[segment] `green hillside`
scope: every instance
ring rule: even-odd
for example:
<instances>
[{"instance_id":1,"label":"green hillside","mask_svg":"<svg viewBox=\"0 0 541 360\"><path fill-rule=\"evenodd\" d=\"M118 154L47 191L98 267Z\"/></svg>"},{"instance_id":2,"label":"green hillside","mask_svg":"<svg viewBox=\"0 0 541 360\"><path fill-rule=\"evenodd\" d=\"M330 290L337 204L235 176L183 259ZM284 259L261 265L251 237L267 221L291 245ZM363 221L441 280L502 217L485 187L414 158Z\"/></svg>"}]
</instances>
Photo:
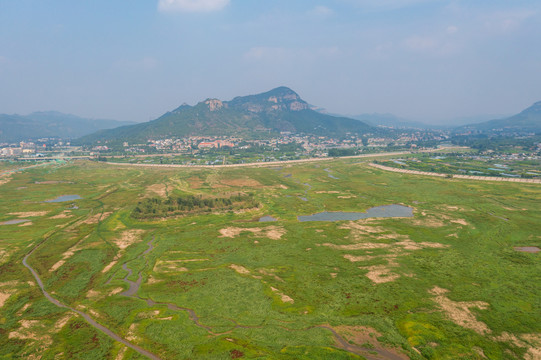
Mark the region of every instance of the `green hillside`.
<instances>
[{"instance_id":1,"label":"green hillside","mask_svg":"<svg viewBox=\"0 0 541 360\"><path fill-rule=\"evenodd\" d=\"M469 125L458 128L461 130L470 129L485 132L489 131L510 132L534 132L541 133L541 101L535 103L531 106L519 113L510 117L502 119L498 119L476 124Z\"/></svg>"},{"instance_id":2,"label":"green hillside","mask_svg":"<svg viewBox=\"0 0 541 360\"><path fill-rule=\"evenodd\" d=\"M248 138L260 138L285 131L318 135L333 135L338 136L353 133L362 134L376 129L360 121L352 119L327 115L315 111L291 89L284 87L279 87L268 92L260 94L241 97L237 97L230 101L222 101L215 99L208 99L193 106L183 105L150 122L101 131L78 140L79 143L86 144L101 141L145 141L149 139L183 137L194 135L223 135L240 136Z\"/></svg>"}]
</instances>

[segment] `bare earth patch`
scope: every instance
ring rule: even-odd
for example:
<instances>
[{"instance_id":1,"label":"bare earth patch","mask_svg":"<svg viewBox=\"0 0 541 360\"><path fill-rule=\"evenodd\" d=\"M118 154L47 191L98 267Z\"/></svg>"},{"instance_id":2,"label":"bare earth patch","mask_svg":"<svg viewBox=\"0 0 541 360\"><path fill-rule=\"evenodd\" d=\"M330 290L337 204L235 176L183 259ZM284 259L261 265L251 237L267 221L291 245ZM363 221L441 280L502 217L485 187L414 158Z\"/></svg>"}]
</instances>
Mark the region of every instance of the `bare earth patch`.
<instances>
[{"instance_id":1,"label":"bare earth patch","mask_svg":"<svg viewBox=\"0 0 541 360\"><path fill-rule=\"evenodd\" d=\"M244 267L239 265L233 264L232 263L229 267L237 272L237 273L242 274L250 274L250 271Z\"/></svg>"},{"instance_id":2,"label":"bare earth patch","mask_svg":"<svg viewBox=\"0 0 541 360\"><path fill-rule=\"evenodd\" d=\"M294 300L290 297L289 296L284 294L277 289L273 287L271 287L271 290L275 293L280 296L282 302L286 303L290 303L293 304L294 302Z\"/></svg>"},{"instance_id":3,"label":"bare earth patch","mask_svg":"<svg viewBox=\"0 0 541 360\"><path fill-rule=\"evenodd\" d=\"M410 358L402 353L394 349L385 346L376 339L383 334L372 328L364 326L351 326L343 325L332 327L326 324L326 326L330 327L350 344L356 344L356 345L364 348L365 344L370 344L370 347L375 350L379 355L370 358L379 359L389 358L406 360ZM338 343L337 347L344 348L342 344Z\"/></svg>"},{"instance_id":4,"label":"bare earth patch","mask_svg":"<svg viewBox=\"0 0 541 360\"><path fill-rule=\"evenodd\" d=\"M91 289L91 290L88 291L86 297L89 298L96 298L100 296L100 293L96 291Z\"/></svg>"},{"instance_id":5,"label":"bare earth patch","mask_svg":"<svg viewBox=\"0 0 541 360\"><path fill-rule=\"evenodd\" d=\"M49 212L47 211L34 211L32 212L17 212L9 213L9 215L14 215L20 218L31 217L35 217L44 216Z\"/></svg>"},{"instance_id":6,"label":"bare earth patch","mask_svg":"<svg viewBox=\"0 0 541 360\"><path fill-rule=\"evenodd\" d=\"M67 315L57 321L54 326L56 332L60 331L69 321L74 315L75 314L69 313Z\"/></svg>"},{"instance_id":7,"label":"bare earth patch","mask_svg":"<svg viewBox=\"0 0 541 360\"><path fill-rule=\"evenodd\" d=\"M489 304L481 301L467 302L456 302L449 299L444 295L449 291L436 286L428 292L435 296L434 300L453 322L463 327L471 329L482 335L491 333L491 331L485 323L477 320L470 310L470 309L475 307L483 310L488 308Z\"/></svg>"},{"instance_id":8,"label":"bare earth patch","mask_svg":"<svg viewBox=\"0 0 541 360\"><path fill-rule=\"evenodd\" d=\"M391 247L391 245L383 243L375 243L368 242L364 243L360 243L344 245L338 245L330 243L325 243L321 245L328 247L329 247L333 249L340 250L356 250L377 249L387 248Z\"/></svg>"},{"instance_id":9,"label":"bare earth patch","mask_svg":"<svg viewBox=\"0 0 541 360\"><path fill-rule=\"evenodd\" d=\"M7 300L8 300L12 293L10 292L0 292L0 307L1 309Z\"/></svg>"},{"instance_id":10,"label":"bare earth patch","mask_svg":"<svg viewBox=\"0 0 541 360\"><path fill-rule=\"evenodd\" d=\"M360 345L367 342L371 343L373 342L377 342L377 337L382 336L382 334L376 330L372 328L364 326L353 326L341 325L333 328L334 330L348 341L350 341Z\"/></svg>"},{"instance_id":11,"label":"bare earth patch","mask_svg":"<svg viewBox=\"0 0 541 360\"><path fill-rule=\"evenodd\" d=\"M167 197L167 186L164 184L156 184L148 186L147 185L145 197L151 197L155 195L159 195L158 196L163 198Z\"/></svg>"},{"instance_id":12,"label":"bare earth patch","mask_svg":"<svg viewBox=\"0 0 541 360\"><path fill-rule=\"evenodd\" d=\"M435 217L431 216L427 216L427 217L420 219L415 219L411 221L411 225L430 227L436 228L437 227L441 227L445 226L445 223L441 220Z\"/></svg>"},{"instance_id":13,"label":"bare earth patch","mask_svg":"<svg viewBox=\"0 0 541 360\"><path fill-rule=\"evenodd\" d=\"M526 348L528 349L524 357L525 360L537 360L541 359L541 334L536 333L532 334L524 334L520 335L520 339L515 335L504 332L499 336L492 337L495 340L501 342L507 342L511 343L517 347Z\"/></svg>"},{"instance_id":14,"label":"bare earth patch","mask_svg":"<svg viewBox=\"0 0 541 360\"><path fill-rule=\"evenodd\" d=\"M455 220L450 220L451 223L454 223L466 226L469 225L467 221L463 219L453 219Z\"/></svg>"},{"instance_id":15,"label":"bare earth patch","mask_svg":"<svg viewBox=\"0 0 541 360\"><path fill-rule=\"evenodd\" d=\"M119 259L116 259L112 261L107 265L105 267L101 272L104 273L108 272L113 266L117 264L118 260Z\"/></svg>"},{"instance_id":16,"label":"bare earth patch","mask_svg":"<svg viewBox=\"0 0 541 360\"><path fill-rule=\"evenodd\" d=\"M353 221L341 226L341 229L351 229L349 238L354 242L353 244L339 245L330 243L316 244L318 246L325 246L337 250L345 250L349 251L364 250L366 254L362 255L344 254L344 258L352 262L369 262L375 260L384 260L388 264L360 266L359 269L368 271L365 275L376 284L388 282L398 279L401 275L397 273L392 272L392 269L400 266L397 260L398 256L406 256L410 255L412 251L417 251L426 248L446 248L450 246L434 242L416 242L410 239L409 236L390 232L382 227L367 225L365 221L361 222L355 222ZM373 249L381 249L386 251L386 254L370 255ZM383 240L386 242L374 242L374 240ZM389 240L399 240L390 243Z\"/></svg>"},{"instance_id":17,"label":"bare earth patch","mask_svg":"<svg viewBox=\"0 0 541 360\"><path fill-rule=\"evenodd\" d=\"M220 182L221 183L225 185L236 187L243 187L245 186L250 187L254 187L261 186L261 183L260 183L256 180L249 178L240 178L238 179L221 179Z\"/></svg>"},{"instance_id":18,"label":"bare earth patch","mask_svg":"<svg viewBox=\"0 0 541 360\"><path fill-rule=\"evenodd\" d=\"M366 275L370 280L376 284L382 283L391 282L399 278L400 274L392 273L390 268L386 265L374 265L376 266L360 267L358 268L368 270Z\"/></svg>"},{"instance_id":19,"label":"bare earth patch","mask_svg":"<svg viewBox=\"0 0 541 360\"><path fill-rule=\"evenodd\" d=\"M126 248L135 243L141 240L142 236L142 235L145 231L146 230L138 229L134 229L130 230L127 230L121 233L121 237L113 240L116 245L122 250L126 249Z\"/></svg>"},{"instance_id":20,"label":"bare earth patch","mask_svg":"<svg viewBox=\"0 0 541 360\"><path fill-rule=\"evenodd\" d=\"M63 212L54 216L50 217L50 219L58 219L69 218L73 216L69 210L64 210Z\"/></svg>"},{"instance_id":21,"label":"bare earth patch","mask_svg":"<svg viewBox=\"0 0 541 360\"><path fill-rule=\"evenodd\" d=\"M18 227L22 227L29 226L33 225L33 222L29 221L30 222L21 223L23 224L18 225Z\"/></svg>"},{"instance_id":22,"label":"bare earth patch","mask_svg":"<svg viewBox=\"0 0 541 360\"><path fill-rule=\"evenodd\" d=\"M261 228L246 228L230 227L219 230L220 234L224 237L234 238L238 236L243 232L251 232L257 236L262 237L266 237L272 240L280 240L285 233L286 232L284 228L279 226L268 226Z\"/></svg>"},{"instance_id":23,"label":"bare earth patch","mask_svg":"<svg viewBox=\"0 0 541 360\"><path fill-rule=\"evenodd\" d=\"M125 345L117 354L115 358L115 360L120 360L124 359L124 357L128 349L127 345L126 347Z\"/></svg>"},{"instance_id":24,"label":"bare earth patch","mask_svg":"<svg viewBox=\"0 0 541 360\"><path fill-rule=\"evenodd\" d=\"M123 291L124 289L120 287L116 288L112 290L111 291L109 294L109 296L115 295Z\"/></svg>"},{"instance_id":25,"label":"bare earth patch","mask_svg":"<svg viewBox=\"0 0 541 360\"><path fill-rule=\"evenodd\" d=\"M276 280L281 282L285 282L284 281L283 279L279 277L274 273L276 271L273 269L268 270L266 269L258 269L259 273L266 276L272 277Z\"/></svg>"},{"instance_id":26,"label":"bare earth patch","mask_svg":"<svg viewBox=\"0 0 541 360\"><path fill-rule=\"evenodd\" d=\"M3 176L1 177L0 178L0 186L8 183L11 181L11 177L9 176Z\"/></svg>"},{"instance_id":27,"label":"bare earth patch","mask_svg":"<svg viewBox=\"0 0 541 360\"><path fill-rule=\"evenodd\" d=\"M92 216L83 221L83 223L88 224L96 224L101 221L103 221L113 213L111 212L105 212L103 213L99 213Z\"/></svg>"},{"instance_id":28,"label":"bare earth patch","mask_svg":"<svg viewBox=\"0 0 541 360\"><path fill-rule=\"evenodd\" d=\"M185 260L179 259L181 260L158 260L154 266L153 271L157 273L170 272L186 272L190 270L186 267L185 268L185 263L196 262L209 261L209 259L183 259Z\"/></svg>"},{"instance_id":29,"label":"bare earth patch","mask_svg":"<svg viewBox=\"0 0 541 360\"><path fill-rule=\"evenodd\" d=\"M88 238L88 236L80 240L73 246L65 252L62 255L62 259L53 265L49 271L51 272L55 271L59 268L71 257L75 254L75 252L82 250L83 248L80 246L82 242Z\"/></svg>"}]
</instances>

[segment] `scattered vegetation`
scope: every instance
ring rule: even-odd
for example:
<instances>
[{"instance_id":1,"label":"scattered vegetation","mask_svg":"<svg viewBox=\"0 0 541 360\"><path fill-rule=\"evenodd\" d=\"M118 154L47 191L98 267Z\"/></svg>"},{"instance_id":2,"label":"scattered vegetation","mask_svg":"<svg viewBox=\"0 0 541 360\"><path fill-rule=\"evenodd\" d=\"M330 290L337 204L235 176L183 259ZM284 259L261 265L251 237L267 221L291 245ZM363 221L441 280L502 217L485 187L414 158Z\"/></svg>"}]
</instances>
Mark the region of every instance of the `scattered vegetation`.
<instances>
[{"instance_id":1,"label":"scattered vegetation","mask_svg":"<svg viewBox=\"0 0 541 360\"><path fill-rule=\"evenodd\" d=\"M264 168L184 169L123 167L88 161L53 164L12 174L9 182L0 185L0 223L26 216L33 224L21 227L17 224L0 226L0 358L142 359L139 354L108 338L78 315L52 304L44 297L31 273L21 264L24 256L41 243L27 260L41 278L50 295L88 315L117 334L164 359L229 359L233 358L330 359L387 358L385 351L410 359L535 359L541 346L540 253L517 252L515 246L541 246L539 234L541 186L534 184L502 183L427 177L381 171L365 164L373 159L340 159L327 162ZM365 211L370 207L394 203L414 207L414 218L369 219L352 222L299 222L296 217L324 211ZM158 222L132 216L133 210L144 203L166 215ZM159 199L141 199L155 184L164 184L165 196ZM79 194L82 199L61 203L43 203L64 194ZM122 295L129 287L127 281L140 281L141 285L134 298ZM278 220L270 223L256 222L266 214ZM241 213L227 210L239 204ZM183 216L169 216L183 210ZM340 343L333 330L343 338ZM337 178L330 178L326 168Z\"/></svg>"}]
</instances>

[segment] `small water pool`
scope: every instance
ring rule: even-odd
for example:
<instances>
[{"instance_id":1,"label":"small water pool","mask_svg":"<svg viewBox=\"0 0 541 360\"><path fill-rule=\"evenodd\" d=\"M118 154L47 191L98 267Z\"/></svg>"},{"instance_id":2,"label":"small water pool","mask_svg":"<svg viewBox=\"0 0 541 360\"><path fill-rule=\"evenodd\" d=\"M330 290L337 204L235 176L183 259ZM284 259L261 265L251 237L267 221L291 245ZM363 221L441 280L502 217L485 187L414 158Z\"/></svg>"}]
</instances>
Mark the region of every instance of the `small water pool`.
<instances>
[{"instance_id":1,"label":"small water pool","mask_svg":"<svg viewBox=\"0 0 541 360\"><path fill-rule=\"evenodd\" d=\"M341 221L346 220L351 221L369 218L379 218L402 217L413 217L413 209L409 207L401 205L391 204L393 205L385 205L371 208L364 212L323 212L306 216L297 216L297 219L302 222L315 221Z\"/></svg>"},{"instance_id":2,"label":"small water pool","mask_svg":"<svg viewBox=\"0 0 541 360\"><path fill-rule=\"evenodd\" d=\"M47 200L44 202L53 203L70 201L81 199L82 199L82 197L78 195L63 195L54 199L48 200Z\"/></svg>"}]
</instances>

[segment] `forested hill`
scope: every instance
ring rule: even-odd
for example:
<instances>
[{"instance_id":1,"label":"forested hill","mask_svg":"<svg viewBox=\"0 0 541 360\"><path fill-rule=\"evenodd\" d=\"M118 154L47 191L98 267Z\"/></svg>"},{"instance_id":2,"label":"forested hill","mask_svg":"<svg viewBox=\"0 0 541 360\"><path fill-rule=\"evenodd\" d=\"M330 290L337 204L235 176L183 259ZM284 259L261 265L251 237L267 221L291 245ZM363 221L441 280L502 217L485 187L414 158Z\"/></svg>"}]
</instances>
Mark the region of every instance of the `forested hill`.
<instances>
[{"instance_id":1,"label":"forested hill","mask_svg":"<svg viewBox=\"0 0 541 360\"><path fill-rule=\"evenodd\" d=\"M541 133L541 100L521 112L515 115L502 119L498 119L480 123L463 126L457 129L460 131L469 130L484 132L491 132L495 131L502 132L532 132Z\"/></svg>"},{"instance_id":2,"label":"forested hill","mask_svg":"<svg viewBox=\"0 0 541 360\"><path fill-rule=\"evenodd\" d=\"M149 122L102 131L79 139L78 143L85 144L94 143L98 141L123 141L136 142L162 138L175 138L202 135L212 135L217 136L224 135L239 136L247 138L260 138L278 134L285 131L308 134L341 136L347 133L360 134L378 130L361 121L343 117L336 117L314 111L308 103L301 99L299 95L287 87L280 87L270 91L255 95L237 97L230 101L223 101L216 99L208 99L193 106L184 104L174 110L163 115L157 119Z\"/></svg>"}]
</instances>

